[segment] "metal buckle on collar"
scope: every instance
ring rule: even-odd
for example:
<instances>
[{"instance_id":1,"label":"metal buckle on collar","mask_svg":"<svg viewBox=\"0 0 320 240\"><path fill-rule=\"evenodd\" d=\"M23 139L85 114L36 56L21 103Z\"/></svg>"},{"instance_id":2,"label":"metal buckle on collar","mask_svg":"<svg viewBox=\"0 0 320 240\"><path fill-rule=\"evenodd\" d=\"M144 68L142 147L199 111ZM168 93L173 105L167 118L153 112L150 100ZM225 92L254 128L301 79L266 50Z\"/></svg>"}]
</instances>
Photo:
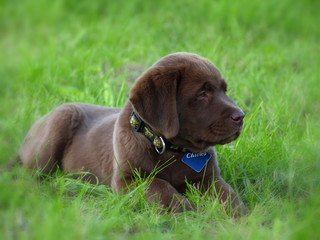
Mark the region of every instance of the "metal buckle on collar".
<instances>
[{"instance_id":1,"label":"metal buckle on collar","mask_svg":"<svg viewBox=\"0 0 320 240\"><path fill-rule=\"evenodd\" d=\"M130 123L131 125L136 132L139 132L141 128L142 124L141 118L140 120L138 116L137 118L137 116L133 110L129 119L130 121Z\"/></svg>"},{"instance_id":2,"label":"metal buckle on collar","mask_svg":"<svg viewBox=\"0 0 320 240\"><path fill-rule=\"evenodd\" d=\"M157 135L154 139L153 143L156 151L157 151L157 153L161 155L162 154L163 154L166 148L165 142L164 141L162 137L158 136ZM160 149L162 150L159 150Z\"/></svg>"}]
</instances>

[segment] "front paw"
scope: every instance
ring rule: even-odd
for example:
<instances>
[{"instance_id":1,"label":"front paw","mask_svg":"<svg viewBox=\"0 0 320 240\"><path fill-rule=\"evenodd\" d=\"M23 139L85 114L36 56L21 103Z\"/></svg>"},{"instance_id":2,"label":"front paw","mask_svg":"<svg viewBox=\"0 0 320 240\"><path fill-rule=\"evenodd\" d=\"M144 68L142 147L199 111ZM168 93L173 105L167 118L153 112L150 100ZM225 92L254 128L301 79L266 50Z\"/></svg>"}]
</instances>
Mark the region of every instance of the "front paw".
<instances>
[{"instance_id":1,"label":"front paw","mask_svg":"<svg viewBox=\"0 0 320 240\"><path fill-rule=\"evenodd\" d=\"M174 196L171 203L169 207L169 210L174 213L178 213L184 211L190 211L194 209L195 209L194 205L186 198L182 196L180 196L174 195Z\"/></svg>"},{"instance_id":2,"label":"front paw","mask_svg":"<svg viewBox=\"0 0 320 240\"><path fill-rule=\"evenodd\" d=\"M233 207L231 213L231 215L235 218L239 218L244 216L248 214L249 212L249 211L242 202L240 205L234 206Z\"/></svg>"}]
</instances>

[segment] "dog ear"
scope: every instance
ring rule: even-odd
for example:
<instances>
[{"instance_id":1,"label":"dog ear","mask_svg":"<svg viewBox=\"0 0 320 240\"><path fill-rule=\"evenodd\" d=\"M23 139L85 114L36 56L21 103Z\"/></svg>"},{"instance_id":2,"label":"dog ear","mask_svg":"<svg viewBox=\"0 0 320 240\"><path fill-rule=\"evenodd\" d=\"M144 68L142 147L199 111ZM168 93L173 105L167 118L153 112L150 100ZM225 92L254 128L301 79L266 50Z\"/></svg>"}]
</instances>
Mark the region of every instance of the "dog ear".
<instances>
[{"instance_id":1,"label":"dog ear","mask_svg":"<svg viewBox=\"0 0 320 240\"><path fill-rule=\"evenodd\" d=\"M181 76L180 72L177 68L163 67L152 67L144 73L137 81L131 90L129 99L138 115L149 125L154 129L164 135L164 137L169 139L174 137L178 134L179 128L179 122L176 101L177 87Z\"/></svg>"}]
</instances>

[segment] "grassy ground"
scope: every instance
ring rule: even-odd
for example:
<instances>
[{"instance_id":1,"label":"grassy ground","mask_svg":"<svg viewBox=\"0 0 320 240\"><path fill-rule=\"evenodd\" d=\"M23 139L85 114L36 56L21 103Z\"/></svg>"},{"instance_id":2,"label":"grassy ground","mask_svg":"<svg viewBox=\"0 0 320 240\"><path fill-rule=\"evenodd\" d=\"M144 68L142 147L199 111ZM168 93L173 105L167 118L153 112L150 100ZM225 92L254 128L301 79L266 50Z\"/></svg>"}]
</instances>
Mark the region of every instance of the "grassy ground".
<instances>
[{"instance_id":1,"label":"grassy ground","mask_svg":"<svg viewBox=\"0 0 320 240\"><path fill-rule=\"evenodd\" d=\"M238 1L166 1L94 1L0 0L0 7L0 164L4 165L14 157L26 131L35 120L53 108L64 102L83 102L108 106L123 106L133 79L160 57L176 51L185 51L197 53L212 60L220 69L229 86L229 94L247 114L243 135L235 143L217 147L223 177L240 193L251 214L237 221L227 216L217 202L211 202L191 189L187 196L199 207L196 211L173 215L169 214L159 215L156 206L145 202L142 182L133 193L119 197L104 187L77 181L58 173L42 182L37 181L36 172L32 175L17 167L10 171L2 170L0 176L0 239L139 239L315 239L320 237L320 178L320 137L319 51L320 27L319 2L310 0L302 1L277 0L263 1L250 0Z\"/></svg>"}]
</instances>

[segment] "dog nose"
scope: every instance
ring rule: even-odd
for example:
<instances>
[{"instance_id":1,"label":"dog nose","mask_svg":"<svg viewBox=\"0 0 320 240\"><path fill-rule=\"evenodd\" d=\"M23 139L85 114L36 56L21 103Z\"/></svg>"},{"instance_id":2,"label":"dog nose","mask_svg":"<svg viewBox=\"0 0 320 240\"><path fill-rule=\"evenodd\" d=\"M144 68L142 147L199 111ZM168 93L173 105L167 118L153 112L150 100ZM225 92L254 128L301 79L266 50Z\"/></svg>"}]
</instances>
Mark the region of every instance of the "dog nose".
<instances>
[{"instance_id":1,"label":"dog nose","mask_svg":"<svg viewBox=\"0 0 320 240\"><path fill-rule=\"evenodd\" d=\"M239 110L241 111L234 112L231 116L231 119L237 124L242 124L243 120L244 116L245 118L245 113L244 115L243 111Z\"/></svg>"}]
</instances>

